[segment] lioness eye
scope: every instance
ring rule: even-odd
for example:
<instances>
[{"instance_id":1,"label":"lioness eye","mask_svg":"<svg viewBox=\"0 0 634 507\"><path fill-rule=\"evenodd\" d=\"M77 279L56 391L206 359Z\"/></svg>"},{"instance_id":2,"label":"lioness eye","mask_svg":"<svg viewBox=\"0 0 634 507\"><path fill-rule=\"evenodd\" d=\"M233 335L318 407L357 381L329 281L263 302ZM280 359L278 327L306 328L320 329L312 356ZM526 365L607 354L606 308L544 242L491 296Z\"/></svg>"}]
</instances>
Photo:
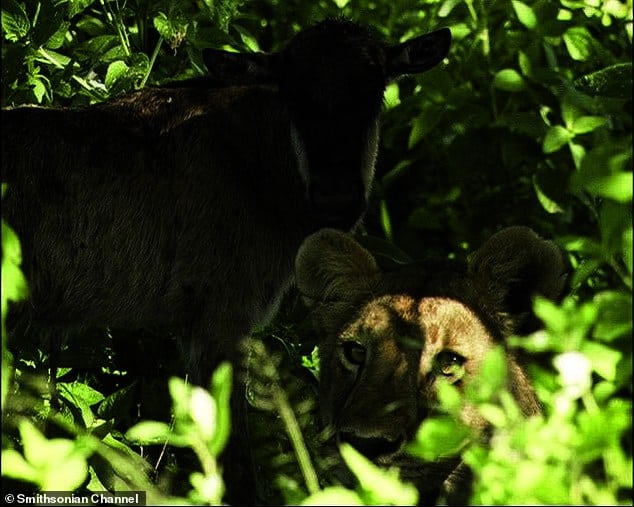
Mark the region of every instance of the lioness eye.
<instances>
[{"instance_id":1,"label":"lioness eye","mask_svg":"<svg viewBox=\"0 0 634 507\"><path fill-rule=\"evenodd\" d=\"M344 358L353 365L357 366L361 366L365 363L366 355L366 348L358 342L351 341L347 341L342 344Z\"/></svg>"},{"instance_id":2,"label":"lioness eye","mask_svg":"<svg viewBox=\"0 0 634 507\"><path fill-rule=\"evenodd\" d=\"M439 373L445 376L461 377L463 372L463 365L465 361L465 358L458 354L451 351L441 351L436 357L436 366Z\"/></svg>"}]
</instances>

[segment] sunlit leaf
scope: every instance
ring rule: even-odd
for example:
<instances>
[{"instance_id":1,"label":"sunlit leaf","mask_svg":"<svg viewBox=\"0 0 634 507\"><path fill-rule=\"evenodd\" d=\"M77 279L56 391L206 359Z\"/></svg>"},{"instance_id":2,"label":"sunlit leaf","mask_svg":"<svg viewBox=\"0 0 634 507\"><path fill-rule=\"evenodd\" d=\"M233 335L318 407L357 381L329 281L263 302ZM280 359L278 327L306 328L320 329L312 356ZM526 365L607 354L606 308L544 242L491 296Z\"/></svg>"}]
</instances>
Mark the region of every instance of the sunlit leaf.
<instances>
[{"instance_id":1,"label":"sunlit leaf","mask_svg":"<svg viewBox=\"0 0 634 507\"><path fill-rule=\"evenodd\" d=\"M83 11L88 7L93 4L96 0L68 0L69 8L68 17L71 18L76 15Z\"/></svg>"},{"instance_id":2,"label":"sunlit leaf","mask_svg":"<svg viewBox=\"0 0 634 507\"><path fill-rule=\"evenodd\" d=\"M386 109L390 109L399 105L400 104L399 91L399 87L398 83L394 82L387 85L384 94L384 101Z\"/></svg>"},{"instance_id":3,"label":"sunlit leaf","mask_svg":"<svg viewBox=\"0 0 634 507\"><path fill-rule=\"evenodd\" d=\"M42 490L71 491L78 487L84 480L87 475L88 469L85 457L76 447L74 441L65 439L47 439L30 422L22 420L19 427L24 450L24 458L36 472L37 483Z\"/></svg>"},{"instance_id":4,"label":"sunlit leaf","mask_svg":"<svg viewBox=\"0 0 634 507\"><path fill-rule=\"evenodd\" d=\"M523 75L528 76L532 75L532 65L530 60L527 54L523 51L519 51L518 56L518 64L521 71Z\"/></svg>"},{"instance_id":5,"label":"sunlit leaf","mask_svg":"<svg viewBox=\"0 0 634 507\"><path fill-rule=\"evenodd\" d=\"M574 137L574 134L562 126L556 125L552 127L549 127L543 141L542 148L544 153L552 153L558 150L565 145Z\"/></svg>"},{"instance_id":6,"label":"sunlit leaf","mask_svg":"<svg viewBox=\"0 0 634 507\"><path fill-rule=\"evenodd\" d=\"M594 301L597 305L599 314L593 333L596 338L608 342L630 333L632 329L632 302L631 295L616 291L605 291L599 293L594 297Z\"/></svg>"},{"instance_id":7,"label":"sunlit leaf","mask_svg":"<svg viewBox=\"0 0 634 507\"><path fill-rule=\"evenodd\" d=\"M13 0L3 0L2 5L1 19L4 36L9 40L15 42L27 35L31 27L31 24L23 5Z\"/></svg>"},{"instance_id":8,"label":"sunlit leaf","mask_svg":"<svg viewBox=\"0 0 634 507\"><path fill-rule=\"evenodd\" d=\"M190 413L193 420L197 427L198 432L203 439L208 440L213 437L216 429L216 425L217 411L216 404L209 392L199 387L195 386L192 390L190 401Z\"/></svg>"},{"instance_id":9,"label":"sunlit leaf","mask_svg":"<svg viewBox=\"0 0 634 507\"><path fill-rule=\"evenodd\" d=\"M253 52L257 52L260 51L260 47L256 37L248 30L241 26L236 24L234 27L239 34L242 41L249 50Z\"/></svg>"},{"instance_id":10,"label":"sunlit leaf","mask_svg":"<svg viewBox=\"0 0 634 507\"><path fill-rule=\"evenodd\" d=\"M210 452L214 456L218 456L225 446L229 436L231 428L230 403L229 404L232 389L233 371L231 363L225 362L218 366L213 375L211 381L210 391L217 406L216 419L216 429L209 445Z\"/></svg>"},{"instance_id":11,"label":"sunlit leaf","mask_svg":"<svg viewBox=\"0 0 634 507\"><path fill-rule=\"evenodd\" d=\"M168 424L162 422L150 421L143 421L136 424L126 432L126 439L141 445L146 444L163 444L168 441L172 432Z\"/></svg>"},{"instance_id":12,"label":"sunlit leaf","mask_svg":"<svg viewBox=\"0 0 634 507\"><path fill-rule=\"evenodd\" d=\"M575 60L580 61L584 61L588 59L592 52L592 36L584 26L575 26L568 29L563 36L564 43L571 57Z\"/></svg>"},{"instance_id":13,"label":"sunlit leaf","mask_svg":"<svg viewBox=\"0 0 634 507\"><path fill-rule=\"evenodd\" d=\"M583 344L582 351L591 362L593 370L606 380L610 381L614 381L616 377L617 366L622 357L622 353L619 351L605 345L592 341L588 341Z\"/></svg>"},{"instance_id":14,"label":"sunlit leaf","mask_svg":"<svg viewBox=\"0 0 634 507\"><path fill-rule=\"evenodd\" d=\"M534 30L537 25L537 18L532 8L524 3L517 0L513 0L512 3L515 12L519 20L524 26L530 30Z\"/></svg>"},{"instance_id":15,"label":"sunlit leaf","mask_svg":"<svg viewBox=\"0 0 634 507\"><path fill-rule=\"evenodd\" d=\"M344 443L340 448L342 457L359 481L364 500L376 505L416 505L419 494L413 485L399 481L397 471L380 469L351 446Z\"/></svg>"},{"instance_id":16,"label":"sunlit leaf","mask_svg":"<svg viewBox=\"0 0 634 507\"><path fill-rule=\"evenodd\" d=\"M22 258L19 240L13 230L2 220L2 274L1 285L3 304L5 300L18 301L27 297L28 289L26 280L20 269L21 260Z\"/></svg>"},{"instance_id":17,"label":"sunlit leaf","mask_svg":"<svg viewBox=\"0 0 634 507\"><path fill-rule=\"evenodd\" d=\"M460 4L462 0L445 0L440 7L438 11L438 16L441 18L447 17L456 6Z\"/></svg>"},{"instance_id":18,"label":"sunlit leaf","mask_svg":"<svg viewBox=\"0 0 634 507\"><path fill-rule=\"evenodd\" d=\"M445 416L438 416L424 420L417 432L415 441L407 446L408 453L428 461L433 461L441 457L455 456L469 440L471 436L471 431L452 416L447 415Z\"/></svg>"},{"instance_id":19,"label":"sunlit leaf","mask_svg":"<svg viewBox=\"0 0 634 507\"><path fill-rule=\"evenodd\" d=\"M537 197L540 203L544 209L549 213L561 213L564 211L561 207L557 202L546 195L542 189L538 182L537 176L535 174L532 179L533 179L533 187L535 191Z\"/></svg>"},{"instance_id":20,"label":"sunlit leaf","mask_svg":"<svg viewBox=\"0 0 634 507\"><path fill-rule=\"evenodd\" d=\"M339 9L343 9L349 2L351 0L333 0L333 1L337 6Z\"/></svg>"},{"instance_id":21,"label":"sunlit leaf","mask_svg":"<svg viewBox=\"0 0 634 507\"><path fill-rule=\"evenodd\" d=\"M111 63L108 67L105 79L105 84L107 88L111 88L114 84L126 74L129 68L127 64L123 61L119 60Z\"/></svg>"},{"instance_id":22,"label":"sunlit leaf","mask_svg":"<svg viewBox=\"0 0 634 507\"><path fill-rule=\"evenodd\" d=\"M581 134L590 132L602 126L606 123L607 119L603 117L593 116L581 116L583 117L576 118L569 127L570 130L576 134Z\"/></svg>"},{"instance_id":23,"label":"sunlit leaf","mask_svg":"<svg viewBox=\"0 0 634 507\"><path fill-rule=\"evenodd\" d=\"M342 486L332 486L311 495L303 500L300 505L315 506L339 506L343 505L356 506L360 506L365 505L363 501L358 494L353 491Z\"/></svg>"},{"instance_id":24,"label":"sunlit leaf","mask_svg":"<svg viewBox=\"0 0 634 507\"><path fill-rule=\"evenodd\" d=\"M506 379L507 371L505 355L503 350L499 345L487 351L481 364L480 369L477 374L477 379L470 382L467 386L467 395L470 400L481 402L488 402L493 400L495 396L506 384Z\"/></svg>"},{"instance_id":25,"label":"sunlit leaf","mask_svg":"<svg viewBox=\"0 0 634 507\"><path fill-rule=\"evenodd\" d=\"M493 85L499 89L510 92L518 92L525 89L525 85L524 78L514 69L503 69L496 73L493 80Z\"/></svg>"},{"instance_id":26,"label":"sunlit leaf","mask_svg":"<svg viewBox=\"0 0 634 507\"><path fill-rule=\"evenodd\" d=\"M578 171L581 167L586 153L585 148L582 144L571 141L568 144L568 145L575 164L575 167Z\"/></svg>"},{"instance_id":27,"label":"sunlit leaf","mask_svg":"<svg viewBox=\"0 0 634 507\"><path fill-rule=\"evenodd\" d=\"M20 453L13 449L4 449L2 452L2 474L4 477L8 477L23 481L38 483L39 475L39 471L29 464Z\"/></svg>"},{"instance_id":28,"label":"sunlit leaf","mask_svg":"<svg viewBox=\"0 0 634 507\"><path fill-rule=\"evenodd\" d=\"M595 194L600 196L612 199L618 202L625 203L632 201L633 185L633 172L623 172L607 176L596 178L586 183L586 188Z\"/></svg>"}]
</instances>

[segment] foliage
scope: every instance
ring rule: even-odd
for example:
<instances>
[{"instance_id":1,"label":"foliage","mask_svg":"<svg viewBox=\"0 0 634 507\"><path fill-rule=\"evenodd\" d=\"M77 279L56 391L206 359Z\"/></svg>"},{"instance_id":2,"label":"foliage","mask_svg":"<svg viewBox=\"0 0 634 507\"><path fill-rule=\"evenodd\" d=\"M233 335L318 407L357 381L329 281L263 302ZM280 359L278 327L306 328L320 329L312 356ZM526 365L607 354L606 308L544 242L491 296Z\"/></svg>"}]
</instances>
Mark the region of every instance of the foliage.
<instances>
[{"instance_id":1,"label":"foliage","mask_svg":"<svg viewBox=\"0 0 634 507\"><path fill-rule=\"evenodd\" d=\"M459 451L476 473L473 502L491 504L631 504L632 478L631 406L632 170L632 0L335 0L303 1L175 0L5 0L2 4L2 104L83 105L149 85L200 75L204 70L200 50L206 46L270 52L303 27L323 17L342 14L369 25L393 42L443 26L450 26L454 40L447 64L422 75L393 82L386 91L381 144L372 203L359 237L390 267L412 259L462 257L495 231L507 225L524 224L555 240L568 254L572 269L568 296L559 304L535 300L535 309L546 329L514 342L531 357L530 370L544 408L543 416L524 419L502 386L504 374L493 355L486 375L464 401L447 388L442 396L448 414L425 421L411 451L426 459ZM8 224L2 223L2 337L3 479L40 488L90 490L143 489L154 503L218 502L223 486L214 462L226 439L228 370L218 371L211 397L176 380L162 388L173 369L172 339L113 330L93 336L64 336L59 368L52 368L49 348L20 346L14 361L6 348L5 318L8 302L24 298L28 290L20 271L20 245ZM264 503L415 504L415 493L387 472L377 470L351 449L342 449L343 457L360 480L356 491L337 485L331 474L332 463L319 453L322 436L317 426L315 340L297 295L290 292L275 323L258 333L274 360L272 371L252 372L260 404L250 407L254 451L260 463L259 495ZM474 403L494 428L488 445L471 436L454 418L462 403ZM191 469L174 448L191 450L197 464ZM314 493L313 467L323 489ZM158 439L164 446L145 446Z\"/></svg>"}]
</instances>

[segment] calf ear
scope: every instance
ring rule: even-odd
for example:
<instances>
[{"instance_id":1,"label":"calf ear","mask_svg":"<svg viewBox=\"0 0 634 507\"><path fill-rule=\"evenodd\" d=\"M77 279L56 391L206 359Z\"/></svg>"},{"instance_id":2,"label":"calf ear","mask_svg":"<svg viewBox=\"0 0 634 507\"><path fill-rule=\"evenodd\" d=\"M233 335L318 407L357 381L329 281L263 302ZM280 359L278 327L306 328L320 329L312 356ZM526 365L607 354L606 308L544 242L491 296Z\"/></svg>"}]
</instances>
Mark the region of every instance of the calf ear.
<instances>
[{"instance_id":1,"label":"calf ear","mask_svg":"<svg viewBox=\"0 0 634 507\"><path fill-rule=\"evenodd\" d=\"M420 73L428 70L439 64L448 54L451 43L451 32L447 27L433 32L420 36L397 45L389 47L387 51L387 78L391 80L406 74Z\"/></svg>"},{"instance_id":2,"label":"calf ear","mask_svg":"<svg viewBox=\"0 0 634 507\"><path fill-rule=\"evenodd\" d=\"M334 229L322 229L305 239L298 251L295 263L296 284L301 294L310 302L344 301L353 299L362 294L368 293L379 276L380 272L374 257L349 235Z\"/></svg>"},{"instance_id":3,"label":"calf ear","mask_svg":"<svg viewBox=\"0 0 634 507\"><path fill-rule=\"evenodd\" d=\"M274 70L274 60L278 57L274 54L258 53L240 53L211 49L204 49L202 53L203 60L208 70L210 77L221 84L230 85L239 85L266 84L274 82L276 78Z\"/></svg>"},{"instance_id":4,"label":"calf ear","mask_svg":"<svg viewBox=\"0 0 634 507\"><path fill-rule=\"evenodd\" d=\"M469 274L475 290L494 317L501 319L506 332L524 334L533 330L531 321L532 299L536 294L554 300L561 296L567 277L567 266L563 254L553 242L542 239L529 227L509 227L492 236L470 259Z\"/></svg>"}]
</instances>

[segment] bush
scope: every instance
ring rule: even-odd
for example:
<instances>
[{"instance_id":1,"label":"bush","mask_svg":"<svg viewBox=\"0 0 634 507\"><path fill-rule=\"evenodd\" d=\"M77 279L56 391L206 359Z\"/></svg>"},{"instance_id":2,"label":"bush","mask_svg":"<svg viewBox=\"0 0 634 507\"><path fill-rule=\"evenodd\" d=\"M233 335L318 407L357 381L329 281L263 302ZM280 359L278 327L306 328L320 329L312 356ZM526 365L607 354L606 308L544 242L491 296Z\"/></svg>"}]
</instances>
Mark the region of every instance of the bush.
<instances>
[{"instance_id":1,"label":"bush","mask_svg":"<svg viewBox=\"0 0 634 507\"><path fill-rule=\"evenodd\" d=\"M82 105L102 101L121 92L203 74L201 47L230 47L241 50L274 50L297 30L325 16L343 14L372 26L393 41L448 25L455 39L446 65L388 86L373 200L360 237L388 262L399 264L398 250L415 259L450 256L460 258L504 225L528 225L566 249L573 270L568 296L559 306L536 300L535 309L546 329L516 342L537 358L530 369L545 410L543 417L522 420L499 380L504 373L490 357L492 376L481 381L489 397L469 396L495 428L490 447L473 440L458 449L477 475L473 502L491 504L631 504L632 476L631 410L632 354L631 340L632 240L632 0L371 1L365 0L278 1L219 1L5 0L2 5L2 104ZM101 354L48 371L49 349L22 347L16 359L7 352L4 322L8 300L23 299L27 289L19 268L19 241L3 221L2 302L3 475L6 486L78 490L144 489L153 502L214 502L221 497L221 480L214 465L228 421L200 419L195 405L173 404L174 427L141 421L170 418L163 409L168 392L158 397L155 385L173 369L171 340L113 330L92 336L66 337L61 356L81 346ZM275 323L257 333L273 361L273 372L252 372L254 451L260 462L259 496L266 503L414 504L418 496L389 473L376 470L353 450L341 450L361 483L355 492L329 483L329 461L319 453L319 430L316 422L314 365L309 356L316 343L297 295L291 291ZM436 445L444 439L461 445L465 430L443 418L426 420L411 451L428 459L452 449ZM172 380L177 402L194 399L224 415L223 381L212 398ZM169 450L184 445L203 463L193 472ZM151 353L153 372L141 371L124 357ZM172 445L152 451L144 444L157 438ZM458 405L449 388L444 398L450 414ZM31 374L48 373L44 383ZM425 437L440 430L443 439ZM316 487L313 466L322 482Z\"/></svg>"}]
</instances>

